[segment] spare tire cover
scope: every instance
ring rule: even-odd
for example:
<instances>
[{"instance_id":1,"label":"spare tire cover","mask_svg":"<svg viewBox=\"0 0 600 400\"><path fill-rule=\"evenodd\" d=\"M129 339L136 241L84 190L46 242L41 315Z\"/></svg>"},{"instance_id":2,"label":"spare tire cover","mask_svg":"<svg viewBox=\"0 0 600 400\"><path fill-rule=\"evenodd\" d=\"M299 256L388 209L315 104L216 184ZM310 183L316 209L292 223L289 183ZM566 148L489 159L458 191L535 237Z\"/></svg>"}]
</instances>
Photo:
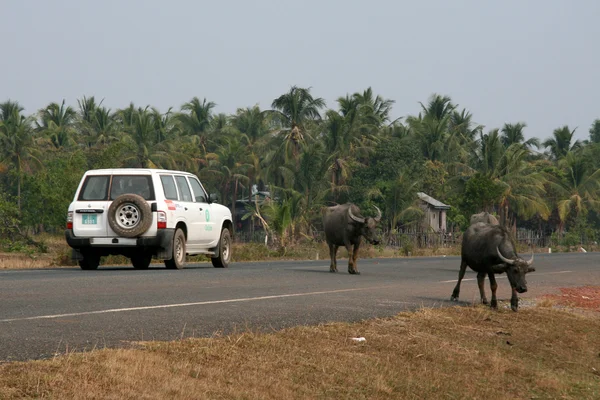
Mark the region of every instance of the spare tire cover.
<instances>
[{"instance_id":1,"label":"spare tire cover","mask_svg":"<svg viewBox=\"0 0 600 400\"><path fill-rule=\"evenodd\" d=\"M143 197L135 194L122 194L113 201L108 210L108 223L111 229L120 236L130 238L139 236L146 232L150 227L152 222L152 214L150 206Z\"/></svg>"}]
</instances>

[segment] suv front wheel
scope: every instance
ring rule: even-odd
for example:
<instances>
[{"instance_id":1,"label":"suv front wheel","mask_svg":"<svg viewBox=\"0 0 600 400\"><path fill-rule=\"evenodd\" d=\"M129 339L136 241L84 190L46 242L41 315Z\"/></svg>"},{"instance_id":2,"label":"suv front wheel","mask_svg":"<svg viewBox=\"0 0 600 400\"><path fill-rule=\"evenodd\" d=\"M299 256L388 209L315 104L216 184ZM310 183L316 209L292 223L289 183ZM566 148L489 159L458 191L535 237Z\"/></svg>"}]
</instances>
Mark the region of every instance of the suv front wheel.
<instances>
[{"instance_id":1,"label":"suv front wheel","mask_svg":"<svg viewBox=\"0 0 600 400\"><path fill-rule=\"evenodd\" d=\"M172 250L172 255L171 259L164 261L167 269L182 269L185 263L186 257L186 238L184 233L181 229L177 228L174 235Z\"/></svg>"},{"instance_id":2,"label":"suv front wheel","mask_svg":"<svg viewBox=\"0 0 600 400\"><path fill-rule=\"evenodd\" d=\"M228 229L224 227L222 230L220 239L215 257L211 258L211 262L215 268L227 268L229 264L231 257L232 244L231 235Z\"/></svg>"}]
</instances>

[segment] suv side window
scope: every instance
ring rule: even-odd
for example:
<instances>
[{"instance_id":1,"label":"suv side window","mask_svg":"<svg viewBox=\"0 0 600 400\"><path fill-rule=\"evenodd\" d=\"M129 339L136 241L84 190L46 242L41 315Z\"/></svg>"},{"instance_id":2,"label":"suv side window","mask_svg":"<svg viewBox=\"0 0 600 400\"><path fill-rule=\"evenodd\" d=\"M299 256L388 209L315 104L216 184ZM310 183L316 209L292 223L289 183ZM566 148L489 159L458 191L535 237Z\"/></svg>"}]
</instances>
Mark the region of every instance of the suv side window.
<instances>
[{"instance_id":1,"label":"suv side window","mask_svg":"<svg viewBox=\"0 0 600 400\"><path fill-rule=\"evenodd\" d=\"M95 175L97 176L91 175L93 176L88 176L83 186L78 200L83 201L95 201L106 200L107 196L107 192L109 179L109 176L103 175Z\"/></svg>"},{"instance_id":2,"label":"suv side window","mask_svg":"<svg viewBox=\"0 0 600 400\"><path fill-rule=\"evenodd\" d=\"M194 194L195 201L197 202L206 203L207 201L206 195L202 187L198 181L197 179L190 177L189 179L190 185Z\"/></svg>"},{"instance_id":3,"label":"suv side window","mask_svg":"<svg viewBox=\"0 0 600 400\"><path fill-rule=\"evenodd\" d=\"M166 199L171 200L178 200L177 188L174 181L173 176L169 175L160 175L160 178L162 183L164 194Z\"/></svg>"},{"instance_id":4,"label":"suv side window","mask_svg":"<svg viewBox=\"0 0 600 400\"><path fill-rule=\"evenodd\" d=\"M179 193L180 201L189 202L193 202L192 197L190 189L187 180L184 176L175 176L175 178L177 185Z\"/></svg>"}]
</instances>

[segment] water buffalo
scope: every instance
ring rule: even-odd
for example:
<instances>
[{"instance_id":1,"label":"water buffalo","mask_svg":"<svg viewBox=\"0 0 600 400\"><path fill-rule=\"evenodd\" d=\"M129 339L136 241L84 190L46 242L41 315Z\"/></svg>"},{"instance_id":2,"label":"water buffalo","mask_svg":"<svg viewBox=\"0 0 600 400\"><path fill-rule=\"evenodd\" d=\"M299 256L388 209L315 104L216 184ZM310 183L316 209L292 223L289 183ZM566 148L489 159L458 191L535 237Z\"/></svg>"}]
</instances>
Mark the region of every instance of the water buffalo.
<instances>
[{"instance_id":1,"label":"water buffalo","mask_svg":"<svg viewBox=\"0 0 600 400\"><path fill-rule=\"evenodd\" d=\"M495 216L484 211L484 212L479 213L477 214L473 214L470 219L470 224L473 225L473 224L481 222L482 223L486 223L494 225L499 225L499 223Z\"/></svg>"},{"instance_id":2,"label":"water buffalo","mask_svg":"<svg viewBox=\"0 0 600 400\"><path fill-rule=\"evenodd\" d=\"M376 207L378 214L375 218L361 216L360 210L355 204L348 203L346 204L323 208L323 224L327 243L329 247L331 261L330 268L330 272L337 272L336 254L339 246L345 246L349 254L348 271L351 274L360 274L356 265L358 253L362 237L369 242L373 244L379 244L376 233L377 224L381 219L381 211ZM353 245L353 251L349 250Z\"/></svg>"},{"instance_id":3,"label":"water buffalo","mask_svg":"<svg viewBox=\"0 0 600 400\"><path fill-rule=\"evenodd\" d=\"M516 312L518 308L518 298L517 293L523 293L527 291L527 285L525 277L526 273L535 271L535 268L531 266L533 262L533 253L530 260L526 261L520 258L516 253L515 246L508 231L503 226L484 223L475 223L468 228L463 237L461 253L461 262L458 280L451 297L452 301L458 301L461 282L465 274L467 265L477 273L477 280L481 297L482 303L487 304L484 286L485 275L489 277L492 294L491 307L497 308L496 290L497 286L495 275L506 272L509 281L512 288L511 309Z\"/></svg>"}]
</instances>

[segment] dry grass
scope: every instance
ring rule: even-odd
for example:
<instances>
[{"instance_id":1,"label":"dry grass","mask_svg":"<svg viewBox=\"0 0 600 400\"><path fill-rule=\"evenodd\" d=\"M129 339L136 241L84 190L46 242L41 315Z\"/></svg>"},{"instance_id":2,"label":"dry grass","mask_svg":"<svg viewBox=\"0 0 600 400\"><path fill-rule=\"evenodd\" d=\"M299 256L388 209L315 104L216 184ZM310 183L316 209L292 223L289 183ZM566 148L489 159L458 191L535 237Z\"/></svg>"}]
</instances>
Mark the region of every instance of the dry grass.
<instances>
[{"instance_id":1,"label":"dry grass","mask_svg":"<svg viewBox=\"0 0 600 400\"><path fill-rule=\"evenodd\" d=\"M39 253L30 248L26 251L0 252L0 269L53 268L59 266L73 266L77 264L71 259L71 250L62 236L55 236L45 235L38 239L44 242L48 249L48 253ZM329 259L329 251L326 243L314 242L305 242L292 245L283 250L269 248L260 243L234 243L233 254L233 262L259 261L270 260L302 260ZM407 255L401 249L385 248L381 246L363 245L360 252L359 258L376 258L403 257ZM456 255L460 254L458 248L429 248L425 249L416 249L411 252L410 256L429 256ZM101 265L114 265L129 264L130 260L121 256L109 256L102 259ZM208 258L204 256L189 257L189 262L210 262ZM347 250L341 247L338 251L338 259L347 259Z\"/></svg>"},{"instance_id":2,"label":"dry grass","mask_svg":"<svg viewBox=\"0 0 600 400\"><path fill-rule=\"evenodd\" d=\"M72 354L50 360L0 365L0 399L43 398L66 399L200 399L290 399L294 398L413 399L600 399L600 334L600 319L545 307L522 308L518 313L503 310L494 312L483 306L438 309L424 309L414 313L403 313L394 318L372 320L354 324L339 323L312 327L299 327L268 334L242 333L229 336L171 342L140 343L138 349L103 350L79 354ZM351 337L366 337L365 342L354 342Z\"/></svg>"},{"instance_id":3,"label":"dry grass","mask_svg":"<svg viewBox=\"0 0 600 400\"><path fill-rule=\"evenodd\" d=\"M3 252L0 248L0 269L54 268L60 266L73 266L77 264L71 259L71 249L66 243L62 235L45 235L36 236L36 240L44 243L48 249L48 253L40 253L31 248L24 248L19 251ZM306 241L288 246L283 250L270 248L261 243L234 243L233 254L233 262L276 260L329 260L328 246L323 242ZM363 244L360 251L359 258L364 259L375 258L441 256L460 255L460 246L448 247L415 248L408 251L407 249L378 246ZM103 258L101 265L116 265L129 264L130 260L121 256L109 256ZM208 258L204 256L189 257L189 262L209 262ZM532 249L522 243L519 247L519 253L526 256ZM345 248L339 248L338 253L338 259L347 259L348 255ZM548 252L548 248L536 248L535 252ZM596 247L589 247L587 251L595 251ZM556 249L552 252L565 251L565 249ZM578 251L575 247L572 251Z\"/></svg>"}]
</instances>

